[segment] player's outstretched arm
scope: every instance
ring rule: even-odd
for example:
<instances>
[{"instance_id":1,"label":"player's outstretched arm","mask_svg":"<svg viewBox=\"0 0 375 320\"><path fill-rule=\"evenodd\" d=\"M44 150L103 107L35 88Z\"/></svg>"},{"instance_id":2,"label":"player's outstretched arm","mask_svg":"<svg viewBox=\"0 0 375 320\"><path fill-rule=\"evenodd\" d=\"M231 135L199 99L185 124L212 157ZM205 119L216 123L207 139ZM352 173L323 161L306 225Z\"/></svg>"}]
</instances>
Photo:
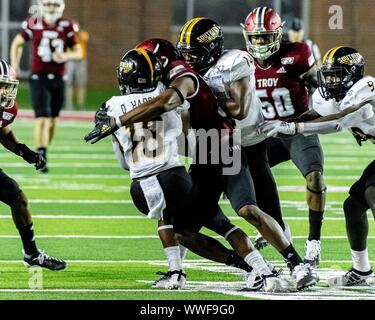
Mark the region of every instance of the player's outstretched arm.
<instances>
[{"instance_id":1,"label":"player's outstretched arm","mask_svg":"<svg viewBox=\"0 0 375 320\"><path fill-rule=\"evenodd\" d=\"M45 160L43 156L31 150L24 144L19 143L13 132L10 128L6 127L0 129L0 142L4 147L17 155L21 157L27 162L31 164L35 164L35 167L37 170L45 166Z\"/></svg>"},{"instance_id":2,"label":"player's outstretched arm","mask_svg":"<svg viewBox=\"0 0 375 320\"><path fill-rule=\"evenodd\" d=\"M126 126L133 123L150 121L164 113L175 109L185 103L185 99L196 91L195 88L196 85L192 78L188 77L182 77L173 81L167 89L159 96L140 105L131 111L119 117L115 118L110 116L104 117L100 120L96 122L95 127L89 134L85 136L85 141L93 144L110 135L120 128L122 126Z\"/></svg>"}]
</instances>

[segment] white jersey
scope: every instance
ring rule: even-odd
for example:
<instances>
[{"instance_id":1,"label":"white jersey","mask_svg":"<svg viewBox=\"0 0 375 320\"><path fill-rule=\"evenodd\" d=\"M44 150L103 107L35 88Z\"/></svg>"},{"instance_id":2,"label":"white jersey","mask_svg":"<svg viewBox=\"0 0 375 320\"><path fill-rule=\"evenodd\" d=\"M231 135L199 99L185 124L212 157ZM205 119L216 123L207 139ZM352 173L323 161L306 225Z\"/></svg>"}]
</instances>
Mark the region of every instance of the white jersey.
<instances>
[{"instance_id":1,"label":"white jersey","mask_svg":"<svg viewBox=\"0 0 375 320\"><path fill-rule=\"evenodd\" d=\"M232 83L246 77L251 77L251 86L253 94L250 109L247 117L242 120L236 120L236 125L241 131L241 141L243 146L250 146L258 143L264 140L266 138L257 131L257 126L262 123L264 119L262 113L262 104L260 100L256 95L255 78L255 67L253 59L247 52L235 49L226 51L224 53L218 60L215 65L208 70L204 76L205 81L208 83L211 89L219 99L229 99L230 95L229 91L231 83Z\"/></svg>"},{"instance_id":2,"label":"white jersey","mask_svg":"<svg viewBox=\"0 0 375 320\"><path fill-rule=\"evenodd\" d=\"M353 85L342 100L338 102L334 99L326 100L320 95L319 90L316 90L313 96L313 108L319 115L324 116L341 112L349 107L356 106L367 103L371 104L374 112L375 112L375 78L370 76L366 76ZM374 116L364 121L359 122L349 130L358 134L365 136L375 144L375 114Z\"/></svg>"},{"instance_id":3,"label":"white jersey","mask_svg":"<svg viewBox=\"0 0 375 320\"><path fill-rule=\"evenodd\" d=\"M145 123L136 123L126 127L122 127L115 132L114 135L123 153L123 159L118 159L124 168L128 167L130 171L130 177L133 179L154 175L166 170L176 167L181 166L178 150L177 138L182 132L182 123L180 115L176 110L162 114L159 119ZM160 81L157 87L153 92L138 94L131 94L124 96L116 96L111 98L106 104L108 108L107 112L109 116L118 117L136 108L141 104L158 96L165 90L165 87ZM117 157L122 156L117 152Z\"/></svg>"}]
</instances>

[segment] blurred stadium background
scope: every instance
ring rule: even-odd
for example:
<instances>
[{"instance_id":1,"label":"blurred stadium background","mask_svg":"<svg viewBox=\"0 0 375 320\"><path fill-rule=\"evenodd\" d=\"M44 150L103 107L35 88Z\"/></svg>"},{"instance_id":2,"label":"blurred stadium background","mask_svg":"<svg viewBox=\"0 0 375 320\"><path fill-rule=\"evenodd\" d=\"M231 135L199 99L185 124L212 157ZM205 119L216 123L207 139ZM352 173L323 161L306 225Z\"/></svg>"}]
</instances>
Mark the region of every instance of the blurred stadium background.
<instances>
[{"instance_id":1,"label":"blurred stadium background","mask_svg":"<svg viewBox=\"0 0 375 320\"><path fill-rule=\"evenodd\" d=\"M117 164L108 141L92 146L83 144L83 137L90 129L92 123L76 121L64 121L59 124L56 139L50 149L51 171L49 175L41 175L17 157L4 151L0 152L0 166L18 181L30 199L39 245L52 254L69 260L69 269L60 273L44 272L43 291L36 292L29 289L29 275L21 263L21 244L7 207L0 203L0 237L1 241L0 264L1 270L0 299L250 299L254 298L295 299L370 299L375 297L373 289L337 291L328 289L325 279L339 270L347 270L351 264L342 207L348 188L358 177L373 157L373 146L364 146L358 152L353 138L347 133L321 138L326 157L327 204L323 234L323 252L320 272L322 280L315 290L301 295L267 296L237 292L244 283L238 271L205 261L189 252L186 267L189 284L186 291L172 292L151 290L150 282L156 279L155 272L166 270L163 252L157 236L155 223L140 215L130 200L129 189L130 178ZM223 26L226 48L243 48L244 44L240 24L252 9L259 5L275 7L285 21L298 16L305 22L307 36L317 43L323 53L331 47L342 44L356 47L367 59L367 73L375 73L374 51L375 13L372 0L272 0L264 1L242 0L66 0L65 16L76 19L90 34L88 53L89 83L88 87L87 110L94 110L105 100L118 92L115 69L124 52L146 38L161 37L176 42L180 27L186 20L196 16L206 16L214 19ZM274 169L285 216L291 226L296 248L302 252L308 227L305 197L305 182L293 164L285 163ZM10 44L35 0L0 0L0 50L2 58L8 59ZM22 69L23 83L19 91L20 108L30 108L27 79L29 70L29 54L23 54ZM18 137L27 144L33 145L31 120L19 119L13 126ZM329 29L329 7L339 5L343 10L343 29L333 30ZM228 203L222 202L224 211L251 236L255 236L255 230L235 215ZM264 257L285 268L284 264L272 248L266 248ZM370 222L369 246L371 259L375 254L375 226Z\"/></svg>"},{"instance_id":2,"label":"blurred stadium background","mask_svg":"<svg viewBox=\"0 0 375 320\"><path fill-rule=\"evenodd\" d=\"M159 37L167 39L175 43L181 26L189 19L198 16L205 16L216 20L223 28L225 36L225 48L240 48L245 47L240 25L251 10L260 5L274 7L280 14L283 20L287 22L293 17L300 17L305 23L306 36L317 43L321 50L322 54L332 47L343 44L355 47L362 53L367 61L367 72L371 74L375 72L375 56L372 54L375 48L373 37L375 32L373 0L212 0L208 1L196 0L66 0L65 16L76 19L82 28L86 29L90 34L90 40L88 50L88 66L89 78L87 108L92 109L97 108L106 96L117 93L115 70L118 62L124 53L139 42L151 37ZM30 5L36 4L36 0L0 0L0 50L2 58L8 59L10 43L19 30L23 19L27 16ZM343 13L343 28L333 30L329 28L329 20L332 16L328 10L333 6L341 6ZM22 61L23 79L27 78L29 67L29 54L25 53ZM27 97L27 85L20 92L20 101L23 107L29 107L30 103Z\"/></svg>"}]
</instances>

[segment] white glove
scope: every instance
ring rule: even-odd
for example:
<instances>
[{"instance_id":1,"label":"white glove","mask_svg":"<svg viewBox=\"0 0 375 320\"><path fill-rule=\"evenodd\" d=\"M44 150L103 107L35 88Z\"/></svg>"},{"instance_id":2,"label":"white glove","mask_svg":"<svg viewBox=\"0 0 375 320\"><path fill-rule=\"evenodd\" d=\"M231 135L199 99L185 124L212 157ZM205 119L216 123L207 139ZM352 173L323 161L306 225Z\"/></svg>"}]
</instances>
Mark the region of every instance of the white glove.
<instances>
[{"instance_id":1,"label":"white glove","mask_svg":"<svg viewBox=\"0 0 375 320\"><path fill-rule=\"evenodd\" d=\"M278 120L275 120L271 121L265 122L260 125L258 129L260 133L265 135L267 137L275 137L279 134L282 134L292 136L296 134L297 134L298 130L297 131L298 125L298 124L294 122L290 122L290 123Z\"/></svg>"}]
</instances>

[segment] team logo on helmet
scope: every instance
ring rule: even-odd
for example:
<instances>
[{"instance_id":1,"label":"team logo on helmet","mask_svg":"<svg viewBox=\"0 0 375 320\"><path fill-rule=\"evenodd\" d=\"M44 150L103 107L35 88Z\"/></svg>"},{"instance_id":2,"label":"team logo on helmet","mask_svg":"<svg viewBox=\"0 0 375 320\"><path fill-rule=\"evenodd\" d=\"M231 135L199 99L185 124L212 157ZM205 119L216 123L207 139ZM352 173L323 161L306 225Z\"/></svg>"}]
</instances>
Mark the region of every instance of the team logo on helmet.
<instances>
[{"instance_id":1,"label":"team logo on helmet","mask_svg":"<svg viewBox=\"0 0 375 320\"><path fill-rule=\"evenodd\" d=\"M119 66L121 71L125 73L130 73L133 69L133 63L129 61L121 61Z\"/></svg>"},{"instance_id":2,"label":"team logo on helmet","mask_svg":"<svg viewBox=\"0 0 375 320\"><path fill-rule=\"evenodd\" d=\"M211 29L202 34L201 36L197 37L197 40L201 43L205 43L205 44L209 43L219 36L221 31L219 27L215 25L214 25Z\"/></svg>"}]
</instances>

